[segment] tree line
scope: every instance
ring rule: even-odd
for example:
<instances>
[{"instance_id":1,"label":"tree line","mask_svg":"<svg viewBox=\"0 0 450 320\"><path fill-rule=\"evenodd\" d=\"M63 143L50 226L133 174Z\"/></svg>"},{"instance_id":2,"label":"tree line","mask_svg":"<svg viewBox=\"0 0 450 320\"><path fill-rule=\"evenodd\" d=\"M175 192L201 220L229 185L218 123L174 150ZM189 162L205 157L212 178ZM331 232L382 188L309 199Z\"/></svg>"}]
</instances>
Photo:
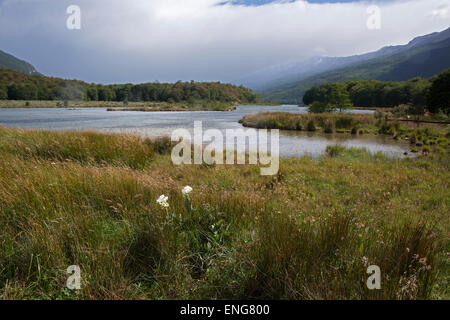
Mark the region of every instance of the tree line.
<instances>
[{"instance_id":1,"label":"tree line","mask_svg":"<svg viewBox=\"0 0 450 320\"><path fill-rule=\"evenodd\" d=\"M450 102L450 69L430 79L415 78L407 81L397 82L386 82L375 80L354 80L338 83L329 83L314 87L308 90L303 97L303 101L305 105L311 105L312 111L323 112L329 111L336 108L340 109L351 106L360 107L392 108L401 105L410 105L418 111L426 109L434 114L440 110L449 114Z\"/></svg>"},{"instance_id":2,"label":"tree line","mask_svg":"<svg viewBox=\"0 0 450 320\"><path fill-rule=\"evenodd\" d=\"M215 101L235 103L256 103L260 101L259 96L247 88L218 82L196 82L158 83L130 84L121 84L109 85L91 84L76 80L68 80L38 75L28 75L0 68L0 99L19 100L75 100L98 101L124 101L141 102L145 101L166 102L193 102L201 100L206 101Z\"/></svg>"}]
</instances>

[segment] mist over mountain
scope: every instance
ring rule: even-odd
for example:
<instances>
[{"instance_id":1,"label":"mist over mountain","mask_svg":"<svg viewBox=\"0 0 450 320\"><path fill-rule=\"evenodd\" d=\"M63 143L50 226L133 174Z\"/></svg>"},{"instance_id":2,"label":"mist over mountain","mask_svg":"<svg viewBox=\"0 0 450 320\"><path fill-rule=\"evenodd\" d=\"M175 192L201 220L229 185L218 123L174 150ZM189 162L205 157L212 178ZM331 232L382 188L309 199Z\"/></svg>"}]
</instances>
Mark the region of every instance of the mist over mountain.
<instances>
[{"instance_id":1,"label":"mist over mountain","mask_svg":"<svg viewBox=\"0 0 450 320\"><path fill-rule=\"evenodd\" d=\"M430 77L450 67L449 48L450 28L442 31L415 38L406 45L388 46L377 51L364 54L346 57L322 57L316 56L301 62L291 62L269 67L232 82L246 86L262 94L262 97L268 100L275 100L285 103L300 103L304 92L312 86L331 81L340 81L356 79L373 79L391 81L407 80L415 76Z\"/></svg>"},{"instance_id":2,"label":"mist over mountain","mask_svg":"<svg viewBox=\"0 0 450 320\"><path fill-rule=\"evenodd\" d=\"M437 32L415 38L406 45L386 46L377 51L364 54L345 57L327 57L315 56L303 61L294 61L277 65L260 70L238 80L231 82L236 85L243 85L259 93L263 99L285 103L301 104L303 95L309 88L328 82L335 82L351 80L365 80L402 81L417 77L431 77L450 67L450 28L441 32ZM0 51L0 69L7 69L29 75L39 75L34 66L7 53Z\"/></svg>"}]
</instances>

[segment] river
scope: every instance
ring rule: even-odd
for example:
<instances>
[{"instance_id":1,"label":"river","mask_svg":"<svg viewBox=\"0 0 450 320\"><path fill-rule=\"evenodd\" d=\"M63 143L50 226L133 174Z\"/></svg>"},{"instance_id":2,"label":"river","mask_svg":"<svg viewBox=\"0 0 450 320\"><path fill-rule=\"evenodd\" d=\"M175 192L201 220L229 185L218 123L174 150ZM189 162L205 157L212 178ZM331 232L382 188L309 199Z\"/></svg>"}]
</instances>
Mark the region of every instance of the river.
<instances>
[{"instance_id":1,"label":"river","mask_svg":"<svg viewBox=\"0 0 450 320\"><path fill-rule=\"evenodd\" d=\"M9 127L22 128L37 128L55 130L95 130L105 132L126 132L151 137L170 136L174 129L183 128L193 131L194 121L202 121L203 130L213 128L221 130L244 128L237 122L245 115L261 112L282 112L305 113L308 109L295 106L238 106L234 112L137 112L133 111L109 112L104 108L58 109L54 108L0 109L0 125ZM364 135L358 136L347 134L329 134L288 131L280 131L280 156L285 157L300 157L306 155L314 157L322 155L328 145L339 144L348 147L365 148L371 152L380 152L393 157L402 157L404 153L410 150L408 144L398 142L387 136L381 135ZM362 113L372 113L372 111L358 110L351 110L347 112Z\"/></svg>"}]
</instances>

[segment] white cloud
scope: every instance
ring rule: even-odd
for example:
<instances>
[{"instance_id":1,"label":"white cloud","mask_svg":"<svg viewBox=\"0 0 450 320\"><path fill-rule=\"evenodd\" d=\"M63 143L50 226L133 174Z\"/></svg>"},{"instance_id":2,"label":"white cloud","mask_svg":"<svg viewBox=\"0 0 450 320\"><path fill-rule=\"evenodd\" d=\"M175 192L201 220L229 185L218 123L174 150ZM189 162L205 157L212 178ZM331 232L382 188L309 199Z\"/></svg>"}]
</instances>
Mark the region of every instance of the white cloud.
<instances>
[{"instance_id":1,"label":"white cloud","mask_svg":"<svg viewBox=\"0 0 450 320\"><path fill-rule=\"evenodd\" d=\"M436 17L443 18L441 19L446 19L450 18L449 13L449 4L443 3L440 6L435 9L434 8L431 12L431 16Z\"/></svg>"},{"instance_id":2,"label":"white cloud","mask_svg":"<svg viewBox=\"0 0 450 320\"><path fill-rule=\"evenodd\" d=\"M366 26L367 18L366 10L370 3L312 4L301 0L291 3L275 3L256 7L217 5L223 0L76 0L82 11L82 29L78 34L65 28L65 8L73 1L47 0L27 1L28 5L22 0L9 0L4 2L0 16L0 44L10 40L12 49L23 52L43 73L76 77L94 81L138 81L190 79L207 80L228 80L269 65L291 60L299 60L319 53L334 56L355 54L375 50L385 45L405 43L416 36L438 31L448 27L447 13L450 0L417 0L380 2L382 24L380 30L368 30ZM24 46L16 43L26 41L31 37L39 37L42 46L36 49L39 53L35 59L31 53L27 54ZM63 70L54 57L58 52L51 52L56 41L67 53L67 64ZM18 15L22 20L20 26L14 29ZM46 42L53 44L46 48ZM18 11L29 6L28 10Z\"/></svg>"}]
</instances>

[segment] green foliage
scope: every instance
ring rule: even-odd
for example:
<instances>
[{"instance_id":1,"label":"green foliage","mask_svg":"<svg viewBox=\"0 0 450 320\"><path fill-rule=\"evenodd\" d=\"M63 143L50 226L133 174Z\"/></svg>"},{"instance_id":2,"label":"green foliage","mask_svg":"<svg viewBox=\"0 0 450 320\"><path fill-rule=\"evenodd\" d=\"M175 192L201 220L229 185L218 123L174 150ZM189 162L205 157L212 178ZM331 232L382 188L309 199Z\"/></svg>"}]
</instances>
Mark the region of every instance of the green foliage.
<instances>
[{"instance_id":1,"label":"green foliage","mask_svg":"<svg viewBox=\"0 0 450 320\"><path fill-rule=\"evenodd\" d=\"M244 116L239 122L248 127L287 130L300 130L315 131L319 128L323 129L324 132L331 133L335 131L335 129L349 131L353 129L358 129L362 127L374 127L378 121L371 115L348 114L334 113L304 114L282 113L260 113Z\"/></svg>"},{"instance_id":2,"label":"green foliage","mask_svg":"<svg viewBox=\"0 0 450 320\"><path fill-rule=\"evenodd\" d=\"M0 69L7 69L12 70L26 74L38 74L34 67L30 64L0 50Z\"/></svg>"},{"instance_id":3,"label":"green foliage","mask_svg":"<svg viewBox=\"0 0 450 320\"><path fill-rule=\"evenodd\" d=\"M450 67L448 58L450 55L450 37L446 40L421 46L415 47L410 50L387 57L381 57L323 73L295 82L288 82L268 90L262 93L262 98L266 100L278 101L281 103L293 103L297 104L301 103L303 95L312 87L332 82L341 82L355 80L405 81L416 77L429 78L438 74ZM396 90L391 94L401 99L402 92ZM402 101L396 104L411 102L410 101Z\"/></svg>"},{"instance_id":4,"label":"green foliage","mask_svg":"<svg viewBox=\"0 0 450 320\"><path fill-rule=\"evenodd\" d=\"M429 92L427 96L428 108L430 112L436 113L440 110L447 114L450 114L450 68L437 77L433 82Z\"/></svg>"},{"instance_id":5,"label":"green foliage","mask_svg":"<svg viewBox=\"0 0 450 320\"><path fill-rule=\"evenodd\" d=\"M333 106L341 111L351 106L352 102L351 102L349 94L345 85L346 84L340 83L336 83L331 85L327 95L326 101Z\"/></svg>"},{"instance_id":6,"label":"green foliage","mask_svg":"<svg viewBox=\"0 0 450 320\"><path fill-rule=\"evenodd\" d=\"M7 98L11 100L74 100L103 101L158 102L168 102L177 103L183 101L190 101L225 102L229 104L238 103L258 103L260 100L259 96L243 86L236 86L229 84L223 84L219 82L208 82L202 83L192 82L162 83L147 83L134 85L130 84L106 85L90 84L80 81L46 77L39 75L28 75L8 70L0 70L0 99L5 95L3 91L7 88Z\"/></svg>"},{"instance_id":7,"label":"green foliage","mask_svg":"<svg viewBox=\"0 0 450 320\"><path fill-rule=\"evenodd\" d=\"M332 111L332 109L329 104L319 101L315 101L309 105L309 112L312 113L324 113Z\"/></svg>"},{"instance_id":8,"label":"green foliage","mask_svg":"<svg viewBox=\"0 0 450 320\"><path fill-rule=\"evenodd\" d=\"M343 146L339 145L331 145L326 147L326 155L332 158L337 158L346 159L350 161L357 160L368 160L370 159L375 160L386 159L386 156L381 153L372 154L365 149L353 148L347 148Z\"/></svg>"},{"instance_id":9,"label":"green foliage","mask_svg":"<svg viewBox=\"0 0 450 320\"><path fill-rule=\"evenodd\" d=\"M303 102L308 105L316 101L332 103L339 108L340 105L344 106L353 105L357 107L366 107L391 108L403 104L411 104L415 109L418 114L425 106L425 97L431 85L430 80L417 78L403 82L385 82L374 80L354 80L341 83L329 83L309 89L304 95Z\"/></svg>"},{"instance_id":10,"label":"green foliage","mask_svg":"<svg viewBox=\"0 0 450 320\"><path fill-rule=\"evenodd\" d=\"M0 100L7 100L8 98L8 89L6 85L2 84L0 84Z\"/></svg>"}]
</instances>

